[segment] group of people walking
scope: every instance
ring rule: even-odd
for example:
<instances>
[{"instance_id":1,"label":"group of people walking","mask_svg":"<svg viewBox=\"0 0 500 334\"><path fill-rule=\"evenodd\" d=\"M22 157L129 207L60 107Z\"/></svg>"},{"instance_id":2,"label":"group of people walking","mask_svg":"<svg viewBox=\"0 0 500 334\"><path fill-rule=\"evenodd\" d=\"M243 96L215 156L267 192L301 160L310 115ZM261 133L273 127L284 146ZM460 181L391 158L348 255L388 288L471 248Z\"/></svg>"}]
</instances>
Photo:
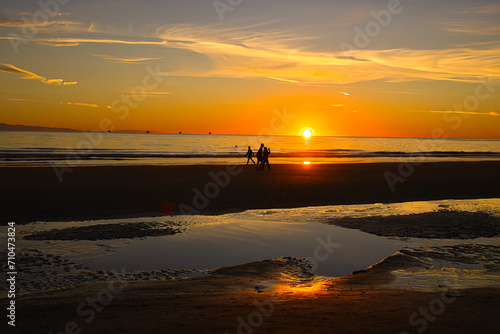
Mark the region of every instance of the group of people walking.
<instances>
[{"instance_id":1,"label":"group of people walking","mask_svg":"<svg viewBox=\"0 0 500 334\"><path fill-rule=\"evenodd\" d=\"M256 155L257 161L256 165L256 169L259 170L259 169L264 170L264 168L267 164L268 170L270 170L269 160L269 156L271 152L270 148L265 147L264 144L261 144L259 149ZM250 146L248 146L248 150L245 156L246 158L247 156L247 166L251 160L255 165L255 161L253 159L253 151L252 151Z\"/></svg>"}]
</instances>

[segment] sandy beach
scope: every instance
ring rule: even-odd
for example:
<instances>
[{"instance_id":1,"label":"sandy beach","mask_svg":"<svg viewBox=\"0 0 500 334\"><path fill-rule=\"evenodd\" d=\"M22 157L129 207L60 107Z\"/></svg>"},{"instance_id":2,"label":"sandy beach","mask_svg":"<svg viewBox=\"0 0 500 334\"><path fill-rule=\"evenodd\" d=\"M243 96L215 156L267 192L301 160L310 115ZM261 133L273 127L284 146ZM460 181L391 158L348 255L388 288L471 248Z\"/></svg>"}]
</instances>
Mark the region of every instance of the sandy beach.
<instances>
[{"instance_id":1,"label":"sandy beach","mask_svg":"<svg viewBox=\"0 0 500 334\"><path fill-rule=\"evenodd\" d=\"M399 176L403 164L395 163L339 164L323 165L273 165L271 171L256 171L252 165L224 166L136 166L76 167L69 173L63 174L61 183L52 168L30 167L17 168L1 167L0 181L3 216L5 220L14 220L18 223L40 220L79 220L95 218L179 214L183 203L186 213L213 214L259 208L283 208L340 204L350 204L442 199L491 198L500 198L500 162L444 162L440 163L427 163L414 167L414 172L409 175L405 166L400 182L395 183L393 192L384 174L389 172Z\"/></svg>"},{"instance_id":2,"label":"sandy beach","mask_svg":"<svg viewBox=\"0 0 500 334\"><path fill-rule=\"evenodd\" d=\"M186 333L345 333L359 332L380 333L489 333L496 330L496 317L500 294L500 254L498 217L487 212L461 212L444 205L442 210L416 215L401 215L384 217L329 219L320 222L399 240L426 240L403 249L369 267L346 276L333 278L315 275L310 263L299 258L287 257L270 259L207 271L162 269L129 273L106 270L94 270L59 256L35 249L23 249L19 256L25 263L20 272L41 277L36 284L21 288L22 293L17 297L16 332L91 333L181 332ZM400 164L279 165L274 165L270 172L256 171L253 166L238 166L238 173L223 166L115 167L77 167L60 183L51 168L2 168L0 183L3 190L4 217L23 224L35 221L83 220L110 217L142 217L180 213L181 203L194 207L195 188L205 195L204 187L226 172L230 178L219 178L220 189L198 213L212 215L246 210L342 204L398 202L450 199L500 198L499 162L426 163L420 166L392 192L383 173L390 171L397 173ZM177 222L174 216L156 223L102 224L27 232L19 235L27 242L101 242L175 236L195 227ZM475 245L474 238L493 242ZM436 242L442 239L454 242L446 246ZM189 278L179 278L192 273L204 276ZM0 305L7 308L8 299L2 298ZM466 269L467 265L478 266L477 270Z\"/></svg>"},{"instance_id":3,"label":"sandy beach","mask_svg":"<svg viewBox=\"0 0 500 334\"><path fill-rule=\"evenodd\" d=\"M114 280L103 283L86 284L73 288L20 296L17 301L22 306L18 312L18 319L30 319L29 323L20 321L15 331L22 333L37 332L68 333L74 332L97 333L175 332L190 333L350 333L356 332L383 333L415 333L425 331L431 333L491 333L497 326L497 311L499 306L500 288L463 288L457 280L451 280L434 291L423 291L407 289L391 285L393 278L390 270L403 268L407 271L421 270L432 276L439 273L440 269L422 268L424 261L403 254L389 259L360 274L341 278L319 279L312 277L293 259L279 259L247 264L218 270L208 277L174 280L130 282L117 275ZM6 306L4 298L1 302L2 307Z\"/></svg>"}]
</instances>

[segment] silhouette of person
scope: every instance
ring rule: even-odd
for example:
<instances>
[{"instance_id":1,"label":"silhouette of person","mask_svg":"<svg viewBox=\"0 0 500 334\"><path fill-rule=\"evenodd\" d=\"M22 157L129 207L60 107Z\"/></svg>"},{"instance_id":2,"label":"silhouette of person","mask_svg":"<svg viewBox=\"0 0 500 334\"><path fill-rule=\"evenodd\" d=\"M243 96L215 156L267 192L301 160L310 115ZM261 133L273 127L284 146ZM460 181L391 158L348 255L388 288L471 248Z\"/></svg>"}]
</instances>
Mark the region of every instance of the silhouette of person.
<instances>
[{"instance_id":1,"label":"silhouette of person","mask_svg":"<svg viewBox=\"0 0 500 334\"><path fill-rule=\"evenodd\" d=\"M252 151L250 146L248 146L248 150L245 156L246 158L247 156L247 163L246 163L248 166L250 159L255 165L255 161L252 159L253 155L253 151Z\"/></svg>"},{"instance_id":2,"label":"silhouette of person","mask_svg":"<svg viewBox=\"0 0 500 334\"><path fill-rule=\"evenodd\" d=\"M263 171L266 164L268 168L269 171L271 169L269 164L269 160L268 159L271 152L270 148L264 147L263 154L262 163L262 169Z\"/></svg>"},{"instance_id":3,"label":"silhouette of person","mask_svg":"<svg viewBox=\"0 0 500 334\"><path fill-rule=\"evenodd\" d=\"M256 155L257 161L257 167L256 167L258 170L262 162L263 156L263 152L264 144L262 143Z\"/></svg>"}]
</instances>

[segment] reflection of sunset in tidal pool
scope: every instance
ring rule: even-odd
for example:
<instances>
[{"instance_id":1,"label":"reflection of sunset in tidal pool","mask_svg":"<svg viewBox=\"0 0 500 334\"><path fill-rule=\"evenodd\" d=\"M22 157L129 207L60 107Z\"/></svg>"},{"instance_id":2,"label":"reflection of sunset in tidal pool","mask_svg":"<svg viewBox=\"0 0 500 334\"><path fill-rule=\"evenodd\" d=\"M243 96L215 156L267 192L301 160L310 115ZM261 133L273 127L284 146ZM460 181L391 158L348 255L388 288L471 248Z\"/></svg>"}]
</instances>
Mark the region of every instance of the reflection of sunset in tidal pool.
<instances>
[{"instance_id":1,"label":"reflection of sunset in tidal pool","mask_svg":"<svg viewBox=\"0 0 500 334\"><path fill-rule=\"evenodd\" d=\"M276 286L276 291L284 294L288 293L299 294L315 294L321 292L324 288L326 282L322 280L313 282L315 281L309 283L293 285L285 284L280 284Z\"/></svg>"}]
</instances>

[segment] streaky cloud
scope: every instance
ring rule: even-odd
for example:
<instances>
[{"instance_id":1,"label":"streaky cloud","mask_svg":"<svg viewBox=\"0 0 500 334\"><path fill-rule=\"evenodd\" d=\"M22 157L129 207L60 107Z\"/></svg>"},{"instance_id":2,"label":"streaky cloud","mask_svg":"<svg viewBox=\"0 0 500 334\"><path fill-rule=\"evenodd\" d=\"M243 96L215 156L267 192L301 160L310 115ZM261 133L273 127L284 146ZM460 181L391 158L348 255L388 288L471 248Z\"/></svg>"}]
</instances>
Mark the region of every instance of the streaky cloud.
<instances>
[{"instance_id":1,"label":"streaky cloud","mask_svg":"<svg viewBox=\"0 0 500 334\"><path fill-rule=\"evenodd\" d=\"M500 12L500 4L491 4L489 5L477 6L473 7L461 8L451 11L451 18L444 21L437 22L433 24L434 27L447 32L458 33L472 35L498 36L500 32L499 18L498 15Z\"/></svg>"},{"instance_id":2,"label":"streaky cloud","mask_svg":"<svg viewBox=\"0 0 500 334\"><path fill-rule=\"evenodd\" d=\"M500 79L500 68L498 64L499 49L492 46L486 49L473 48L469 47L441 49L412 49L408 48L375 50L370 49L330 52L304 51L297 44L297 40L288 37L288 33L275 31L271 34L232 31L225 29L218 30L212 27L204 31L198 26L184 25L180 28L164 28L158 36L166 41L168 47L188 50L205 55L211 59L213 68L205 71L186 68L169 73L174 76L245 78L291 78L305 85L328 84L342 84L378 80L389 82L405 82L419 80L441 80L461 82L477 82L478 78L492 76ZM285 63L291 65L282 69L278 66Z\"/></svg>"},{"instance_id":3,"label":"streaky cloud","mask_svg":"<svg viewBox=\"0 0 500 334\"><path fill-rule=\"evenodd\" d=\"M490 116L500 116L500 112L485 112L465 111L445 110L409 110L409 112L428 113L432 113L453 114L460 114L471 115Z\"/></svg>"},{"instance_id":4,"label":"streaky cloud","mask_svg":"<svg viewBox=\"0 0 500 334\"><path fill-rule=\"evenodd\" d=\"M60 21L56 20L52 21L46 20L48 21L37 21L37 22L26 20L17 20L19 19L14 20L2 19L4 20L0 20L0 26L7 27L14 27L18 28L29 27L46 27L56 25L65 25L63 26L72 25L78 25L81 23L74 21Z\"/></svg>"},{"instance_id":5,"label":"streaky cloud","mask_svg":"<svg viewBox=\"0 0 500 334\"><path fill-rule=\"evenodd\" d=\"M162 58L160 57L156 58L138 57L121 57L106 55L92 55L102 59L103 59L116 63L128 64L135 63L143 63L147 61L158 60Z\"/></svg>"},{"instance_id":6,"label":"streaky cloud","mask_svg":"<svg viewBox=\"0 0 500 334\"><path fill-rule=\"evenodd\" d=\"M13 65L9 64L4 64L0 63L0 72L10 73L14 74L19 75L24 79L31 79L36 80L49 85L75 85L79 82L74 82L66 81L62 79L48 79L26 70L21 69Z\"/></svg>"},{"instance_id":7,"label":"streaky cloud","mask_svg":"<svg viewBox=\"0 0 500 334\"><path fill-rule=\"evenodd\" d=\"M454 13L459 14L470 14L487 15L496 14L500 13L500 4L490 4L492 5L487 5L472 7L458 9L454 10Z\"/></svg>"},{"instance_id":8,"label":"streaky cloud","mask_svg":"<svg viewBox=\"0 0 500 334\"><path fill-rule=\"evenodd\" d=\"M61 102L61 104L73 105L78 106L86 107L97 108L102 108L102 107L96 104L89 103L71 102Z\"/></svg>"},{"instance_id":9,"label":"streaky cloud","mask_svg":"<svg viewBox=\"0 0 500 334\"><path fill-rule=\"evenodd\" d=\"M162 96L169 95L173 94L171 92L157 91L148 91L147 94L147 96Z\"/></svg>"},{"instance_id":10,"label":"streaky cloud","mask_svg":"<svg viewBox=\"0 0 500 334\"><path fill-rule=\"evenodd\" d=\"M58 42L40 41L42 42L38 42L38 44L43 45L51 46L56 47L71 47L78 46L82 43L71 42L65 43L67 42Z\"/></svg>"},{"instance_id":11,"label":"streaky cloud","mask_svg":"<svg viewBox=\"0 0 500 334\"><path fill-rule=\"evenodd\" d=\"M500 34L500 27L493 22L473 21L464 22L462 21L451 21L444 23L436 24L435 27L448 32L459 33L474 35L491 35L496 36Z\"/></svg>"},{"instance_id":12,"label":"streaky cloud","mask_svg":"<svg viewBox=\"0 0 500 334\"><path fill-rule=\"evenodd\" d=\"M337 56L338 59L354 60L357 61L369 61L366 59L362 59L351 56Z\"/></svg>"},{"instance_id":13,"label":"streaky cloud","mask_svg":"<svg viewBox=\"0 0 500 334\"><path fill-rule=\"evenodd\" d=\"M292 83L300 83L299 81L290 79L274 77L267 77L270 79L280 81Z\"/></svg>"},{"instance_id":14,"label":"streaky cloud","mask_svg":"<svg viewBox=\"0 0 500 334\"><path fill-rule=\"evenodd\" d=\"M460 82L476 82L479 78L491 76L496 80L500 79L500 67L498 62L499 44L474 46L452 47L444 49L413 49L409 48L389 49L365 49L327 52L303 50L303 41L315 39L310 36L297 35L290 31L274 29L267 31L250 30L245 27L231 28L209 25L178 24L165 26L156 29L154 35L130 37L121 36L93 38L96 34L92 32L87 38L69 37L35 37L32 41L54 46L74 46L86 43L165 47L175 49L185 50L205 55L211 62L211 67L200 71L199 67L185 66L168 74L173 76L237 78L278 78L295 81L304 85L331 85L378 80L389 82L405 82L419 80L442 80ZM126 57L103 55L94 55L110 61L121 63L139 63L155 59L146 57ZM12 39L12 37L0 37L0 39Z\"/></svg>"}]
</instances>

